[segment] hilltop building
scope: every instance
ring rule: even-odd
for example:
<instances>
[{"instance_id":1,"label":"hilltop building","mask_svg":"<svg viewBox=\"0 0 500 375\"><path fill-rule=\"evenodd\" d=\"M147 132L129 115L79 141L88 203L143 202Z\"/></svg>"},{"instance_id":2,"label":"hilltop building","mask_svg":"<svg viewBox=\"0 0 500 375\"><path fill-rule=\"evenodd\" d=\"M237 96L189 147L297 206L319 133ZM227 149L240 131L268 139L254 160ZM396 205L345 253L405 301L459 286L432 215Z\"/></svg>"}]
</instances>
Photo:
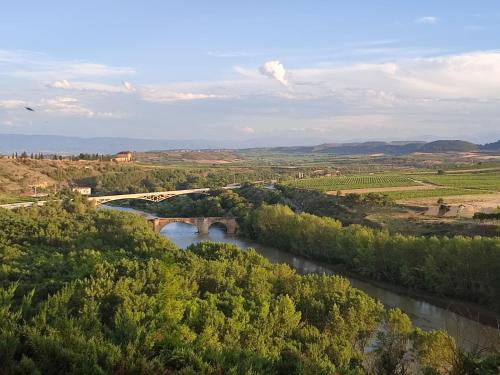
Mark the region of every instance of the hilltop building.
<instances>
[{"instance_id":1,"label":"hilltop building","mask_svg":"<svg viewBox=\"0 0 500 375\"><path fill-rule=\"evenodd\" d=\"M110 160L121 163L122 162L128 162L132 161L132 153L129 151L123 151L118 153Z\"/></svg>"}]
</instances>

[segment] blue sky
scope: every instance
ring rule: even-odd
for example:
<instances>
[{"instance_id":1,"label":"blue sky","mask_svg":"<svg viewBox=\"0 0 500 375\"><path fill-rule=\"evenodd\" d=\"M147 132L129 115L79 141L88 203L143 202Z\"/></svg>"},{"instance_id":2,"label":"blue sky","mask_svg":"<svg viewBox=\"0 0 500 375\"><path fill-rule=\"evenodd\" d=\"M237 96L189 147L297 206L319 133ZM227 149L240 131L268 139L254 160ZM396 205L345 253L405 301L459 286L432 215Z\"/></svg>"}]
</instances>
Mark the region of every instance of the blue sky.
<instances>
[{"instance_id":1,"label":"blue sky","mask_svg":"<svg viewBox=\"0 0 500 375\"><path fill-rule=\"evenodd\" d=\"M496 1L290 1L286 2L270 1L49 1L6 2L0 14L0 133L53 134L88 136L126 136L142 138L187 139L228 139L279 138L291 143L364 139L468 138L477 142L500 136L500 4ZM24 105L36 108L34 113L24 111Z\"/></svg>"}]
</instances>

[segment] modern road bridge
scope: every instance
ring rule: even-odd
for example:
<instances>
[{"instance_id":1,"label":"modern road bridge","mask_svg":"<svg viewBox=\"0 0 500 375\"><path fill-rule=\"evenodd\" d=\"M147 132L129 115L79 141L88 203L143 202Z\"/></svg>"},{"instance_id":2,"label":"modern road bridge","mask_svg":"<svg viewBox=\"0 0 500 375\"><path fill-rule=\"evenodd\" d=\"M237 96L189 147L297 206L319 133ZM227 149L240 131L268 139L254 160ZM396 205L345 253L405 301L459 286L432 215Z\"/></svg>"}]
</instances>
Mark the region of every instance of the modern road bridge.
<instances>
[{"instance_id":1,"label":"modern road bridge","mask_svg":"<svg viewBox=\"0 0 500 375\"><path fill-rule=\"evenodd\" d=\"M171 191L124 194L101 196L90 196L86 198L90 201L94 202L97 206L106 203L113 201L121 200L136 199L154 202L158 202L177 196L191 194L207 194L212 188L197 188L199 189L176 190ZM41 201L37 202L22 202L4 205L0 205L1 208L14 209L24 207L39 206L44 205L47 201ZM238 183L219 188L226 190L240 188Z\"/></svg>"},{"instance_id":2,"label":"modern road bridge","mask_svg":"<svg viewBox=\"0 0 500 375\"><path fill-rule=\"evenodd\" d=\"M157 192L125 194L102 196L96 196L88 197L88 200L98 205L118 200L124 200L135 199L144 200L152 202L160 202L167 199L171 198L175 196L191 194L204 194L208 193L212 189L208 188L202 188L198 189L178 190L171 191Z\"/></svg>"}]
</instances>

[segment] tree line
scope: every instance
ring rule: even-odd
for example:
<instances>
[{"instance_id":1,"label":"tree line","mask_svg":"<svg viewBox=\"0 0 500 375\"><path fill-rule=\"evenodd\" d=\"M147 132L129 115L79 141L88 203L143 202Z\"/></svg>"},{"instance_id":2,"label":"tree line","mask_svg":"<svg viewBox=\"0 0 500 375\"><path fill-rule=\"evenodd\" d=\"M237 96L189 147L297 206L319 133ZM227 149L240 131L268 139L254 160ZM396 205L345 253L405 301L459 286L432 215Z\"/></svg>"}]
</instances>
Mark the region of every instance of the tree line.
<instances>
[{"instance_id":1,"label":"tree line","mask_svg":"<svg viewBox=\"0 0 500 375\"><path fill-rule=\"evenodd\" d=\"M45 154L41 152L28 154L28 152L24 151L21 153L15 152L11 154L10 158L24 160L28 159L35 160L63 160L76 161L80 160L107 161L111 160L111 156L106 154L92 153L81 153L77 155L69 155L49 154Z\"/></svg>"},{"instance_id":2,"label":"tree line","mask_svg":"<svg viewBox=\"0 0 500 375\"><path fill-rule=\"evenodd\" d=\"M118 170L92 177L87 179L86 183L92 186L97 193L102 195L111 194L121 194L146 192L168 190L177 190L197 188L219 188L234 183L259 180L270 180L275 174L272 170L266 169L240 169L236 170L215 168L174 168L152 169L134 166L124 166Z\"/></svg>"},{"instance_id":3,"label":"tree line","mask_svg":"<svg viewBox=\"0 0 500 375\"><path fill-rule=\"evenodd\" d=\"M359 225L352 225L342 228L342 223L331 218L314 216L306 213L296 214L289 207L281 205L262 205L249 216L246 228L248 234L261 242L295 254L328 262L334 264L342 264L361 275L390 282L395 284L483 304L500 311L500 238L453 236L455 237L429 237L392 234L385 230L373 229Z\"/></svg>"},{"instance_id":4,"label":"tree line","mask_svg":"<svg viewBox=\"0 0 500 375\"><path fill-rule=\"evenodd\" d=\"M487 213L481 212L476 212L473 217L474 219L483 220L500 220L500 212Z\"/></svg>"}]
</instances>

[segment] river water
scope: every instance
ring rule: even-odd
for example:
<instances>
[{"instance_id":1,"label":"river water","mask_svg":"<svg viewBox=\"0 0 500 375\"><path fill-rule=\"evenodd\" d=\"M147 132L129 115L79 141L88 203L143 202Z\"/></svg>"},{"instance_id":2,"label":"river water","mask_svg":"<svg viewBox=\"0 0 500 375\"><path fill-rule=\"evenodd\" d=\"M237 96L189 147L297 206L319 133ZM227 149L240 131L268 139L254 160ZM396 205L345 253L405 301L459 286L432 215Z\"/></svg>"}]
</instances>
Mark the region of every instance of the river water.
<instances>
[{"instance_id":1,"label":"river water","mask_svg":"<svg viewBox=\"0 0 500 375\"><path fill-rule=\"evenodd\" d=\"M397 307L410 316L414 325L425 330L436 329L443 329L453 336L459 345L468 349L473 349L477 347L490 347L495 346L500 348L500 330L480 323L426 302L395 293L354 278L348 277L353 287L360 289L372 297L379 300L387 307ZM244 249L253 248L260 254L273 263L286 263L300 274L315 273L335 274L334 270L323 264L270 247L233 235L228 235L224 229L215 225L211 227L208 234L198 234L195 227L189 224L181 223L172 223L163 228L161 234L167 237L180 248L185 248L189 245L203 241L230 243L234 244ZM123 210L139 213L146 217L155 217L133 209L113 207Z\"/></svg>"}]
</instances>

